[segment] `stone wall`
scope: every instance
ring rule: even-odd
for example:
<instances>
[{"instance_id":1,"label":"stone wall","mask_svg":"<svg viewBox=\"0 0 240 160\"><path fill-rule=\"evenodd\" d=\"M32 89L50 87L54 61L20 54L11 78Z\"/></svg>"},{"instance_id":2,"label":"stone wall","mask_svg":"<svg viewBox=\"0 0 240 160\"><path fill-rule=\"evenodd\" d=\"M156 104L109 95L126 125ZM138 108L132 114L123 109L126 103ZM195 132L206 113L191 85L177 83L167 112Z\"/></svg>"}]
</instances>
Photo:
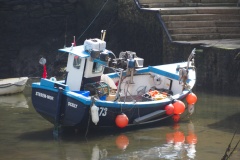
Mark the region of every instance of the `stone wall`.
<instances>
[{"instance_id":1,"label":"stone wall","mask_svg":"<svg viewBox=\"0 0 240 160\"><path fill-rule=\"evenodd\" d=\"M0 50L0 58L1 66L0 71L1 73L0 78L24 76L37 77L41 76L42 68L38 63L39 59L43 56L47 59L48 75L53 77L55 65L56 64L62 63L61 58L61 54L56 50L65 46L63 45L70 46L74 36L76 35L77 43L82 43L86 38L100 36L101 29L107 28L110 20L111 22L112 15L117 15L117 1L113 0L109 0L104 9L91 26L84 32L106 1L104 0L38 0L40 1L32 0L0 0L0 13L1 17L0 22L0 33L1 37Z\"/></svg>"},{"instance_id":2,"label":"stone wall","mask_svg":"<svg viewBox=\"0 0 240 160\"><path fill-rule=\"evenodd\" d=\"M117 56L120 51L124 51L128 50L136 52L138 56L145 59L144 66L168 63L172 63L186 60L189 54L194 47L202 47L191 45L182 45L169 43L155 13L142 12L138 10L133 0L43 0L39 1L31 0L0 0L0 12L1 16L0 23L0 36L1 34L0 53L1 73L0 78L23 76L36 77L41 77L42 71L42 67L38 62L41 57L47 58L47 66L48 76L62 76L61 67L65 66L64 55L56 50L65 46L70 46L74 36L76 36L77 44L81 44L87 38L91 38L100 37L100 32L103 28L107 30L106 40L107 42L107 48L113 51ZM197 77L197 85L194 89L203 89L221 91L230 91L234 93L240 93L238 86L240 86L240 59L236 57L240 50L227 50L211 47L207 48L203 48L203 52L196 55ZM103 10L98 14L105 3Z\"/></svg>"},{"instance_id":3,"label":"stone wall","mask_svg":"<svg viewBox=\"0 0 240 160\"><path fill-rule=\"evenodd\" d=\"M163 62L162 56L163 56L162 48L163 41L162 30L157 20L157 17L152 13L144 13L139 11L135 5L133 0L118 0L118 22L120 26L119 29L121 35L118 35L121 44L122 50L128 50L135 51L139 57L144 58L144 66L162 64Z\"/></svg>"},{"instance_id":4,"label":"stone wall","mask_svg":"<svg viewBox=\"0 0 240 160\"><path fill-rule=\"evenodd\" d=\"M76 23L72 20L77 18L73 11L77 2L73 0L71 1L66 1L65 0L63 4L60 0L46 0L42 1L26 0L14 0L10 1L6 0L1 0L0 2L1 26L0 30L1 34L0 53L1 51L1 78L9 77L22 76L27 76L34 73L38 70L38 66L33 64L38 63L38 60L41 55L46 56L50 56L51 51L45 51L61 42L63 46L66 19L68 16L72 18L68 22L68 26L71 31Z\"/></svg>"},{"instance_id":5,"label":"stone wall","mask_svg":"<svg viewBox=\"0 0 240 160\"><path fill-rule=\"evenodd\" d=\"M240 84L240 50L237 49L235 50L222 49L213 47L203 47L195 45L189 45L171 44L165 41L164 45L164 62L168 63L177 62L179 58L181 60L186 59L193 48L202 49L202 52L196 54L195 63L197 70L197 81L195 89L207 91L212 92L218 92L228 94L240 94L239 86Z\"/></svg>"}]
</instances>

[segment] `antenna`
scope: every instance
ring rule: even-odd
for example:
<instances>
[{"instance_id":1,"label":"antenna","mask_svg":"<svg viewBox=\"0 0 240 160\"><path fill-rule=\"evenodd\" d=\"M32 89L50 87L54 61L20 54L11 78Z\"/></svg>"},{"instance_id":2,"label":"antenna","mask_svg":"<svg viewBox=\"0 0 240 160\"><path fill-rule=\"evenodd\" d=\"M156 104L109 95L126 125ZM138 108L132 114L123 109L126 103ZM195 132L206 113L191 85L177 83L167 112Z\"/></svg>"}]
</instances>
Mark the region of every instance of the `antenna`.
<instances>
[{"instance_id":1,"label":"antenna","mask_svg":"<svg viewBox=\"0 0 240 160\"><path fill-rule=\"evenodd\" d=\"M67 18L66 16L66 20L65 33L64 37L65 39L64 48L66 48L66 44L67 32Z\"/></svg>"},{"instance_id":2,"label":"antenna","mask_svg":"<svg viewBox=\"0 0 240 160\"><path fill-rule=\"evenodd\" d=\"M101 33L101 40L103 40L104 41L106 33L106 30L102 30Z\"/></svg>"}]
</instances>

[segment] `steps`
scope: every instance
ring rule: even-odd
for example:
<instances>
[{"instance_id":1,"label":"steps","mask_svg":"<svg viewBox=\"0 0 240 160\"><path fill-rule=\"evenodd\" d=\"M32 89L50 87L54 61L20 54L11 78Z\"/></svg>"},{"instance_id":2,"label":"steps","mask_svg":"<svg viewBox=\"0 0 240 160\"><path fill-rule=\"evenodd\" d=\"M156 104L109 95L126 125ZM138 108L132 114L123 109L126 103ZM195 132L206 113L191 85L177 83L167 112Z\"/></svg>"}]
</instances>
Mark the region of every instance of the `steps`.
<instances>
[{"instance_id":1,"label":"steps","mask_svg":"<svg viewBox=\"0 0 240 160\"><path fill-rule=\"evenodd\" d=\"M210 6L237 6L237 0L139 0L139 4L140 3L142 7L153 8L171 7L193 7Z\"/></svg>"},{"instance_id":2,"label":"steps","mask_svg":"<svg viewBox=\"0 0 240 160\"><path fill-rule=\"evenodd\" d=\"M210 40L235 39L240 42L240 7L237 7L238 3L238 0L138 0L139 4L142 8L141 9L148 11L157 11L158 16L162 25L169 37L171 41L176 42L185 42Z\"/></svg>"}]
</instances>

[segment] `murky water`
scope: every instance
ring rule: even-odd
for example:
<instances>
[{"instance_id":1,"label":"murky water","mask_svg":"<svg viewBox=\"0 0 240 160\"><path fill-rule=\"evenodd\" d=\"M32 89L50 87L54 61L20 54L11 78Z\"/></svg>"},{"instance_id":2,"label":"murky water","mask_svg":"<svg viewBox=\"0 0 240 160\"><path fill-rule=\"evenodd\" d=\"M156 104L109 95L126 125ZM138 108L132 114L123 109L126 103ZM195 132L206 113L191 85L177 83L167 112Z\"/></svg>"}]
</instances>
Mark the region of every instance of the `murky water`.
<instances>
[{"instance_id":1,"label":"murky water","mask_svg":"<svg viewBox=\"0 0 240 160\"><path fill-rule=\"evenodd\" d=\"M172 123L162 124L158 126L134 130L129 130L121 133L112 131L101 130L93 132L89 131L86 138L84 133L79 133L71 132L64 134L60 139L54 139L52 132L53 126L36 113L31 104L31 88L29 84L24 93L8 96L0 96L0 159L9 160L26 160L30 159L41 160L93 160L106 159L113 160L117 159L122 160L134 160L179 159L218 160L222 158L231 140L236 129L239 128L240 116L240 98L232 96L209 94L202 92L195 92L198 97L198 101L195 107L195 111L192 116L182 115L181 121L177 124ZM240 139L240 128L232 142L231 151ZM239 159L240 155L240 145L232 154L231 159Z\"/></svg>"}]
</instances>

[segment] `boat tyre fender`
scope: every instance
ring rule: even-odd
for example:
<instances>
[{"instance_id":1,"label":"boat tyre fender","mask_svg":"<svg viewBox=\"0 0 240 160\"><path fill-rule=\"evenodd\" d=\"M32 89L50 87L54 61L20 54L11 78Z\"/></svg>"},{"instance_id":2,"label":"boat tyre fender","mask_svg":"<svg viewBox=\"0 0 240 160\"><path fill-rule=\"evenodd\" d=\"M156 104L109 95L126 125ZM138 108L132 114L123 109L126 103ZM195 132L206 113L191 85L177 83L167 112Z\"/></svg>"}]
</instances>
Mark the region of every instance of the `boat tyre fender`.
<instances>
[{"instance_id":1,"label":"boat tyre fender","mask_svg":"<svg viewBox=\"0 0 240 160\"><path fill-rule=\"evenodd\" d=\"M96 126L99 121L99 115L98 114L99 108L94 104L95 100L93 95L91 98L92 103L90 109L90 110L92 121Z\"/></svg>"},{"instance_id":2,"label":"boat tyre fender","mask_svg":"<svg viewBox=\"0 0 240 160\"><path fill-rule=\"evenodd\" d=\"M155 75L153 79L154 80L154 84L157 86L159 86L162 82L162 80L160 76L159 75Z\"/></svg>"},{"instance_id":3,"label":"boat tyre fender","mask_svg":"<svg viewBox=\"0 0 240 160\"><path fill-rule=\"evenodd\" d=\"M99 117L98 113L99 109L94 103L91 107L91 113L92 121L96 126L99 121Z\"/></svg>"},{"instance_id":4,"label":"boat tyre fender","mask_svg":"<svg viewBox=\"0 0 240 160\"><path fill-rule=\"evenodd\" d=\"M181 68L180 70L179 68L179 84L180 84L184 83L185 85L187 78L188 80L188 74L186 69L185 68Z\"/></svg>"}]
</instances>

